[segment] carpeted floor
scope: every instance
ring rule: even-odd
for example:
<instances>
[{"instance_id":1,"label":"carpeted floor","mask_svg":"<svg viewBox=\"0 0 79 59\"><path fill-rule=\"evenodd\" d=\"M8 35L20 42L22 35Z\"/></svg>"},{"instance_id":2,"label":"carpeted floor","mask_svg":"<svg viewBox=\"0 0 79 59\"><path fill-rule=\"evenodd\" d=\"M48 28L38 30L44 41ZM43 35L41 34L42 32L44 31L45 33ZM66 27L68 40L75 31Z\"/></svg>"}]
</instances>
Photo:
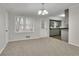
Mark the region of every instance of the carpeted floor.
<instances>
[{"instance_id":1,"label":"carpeted floor","mask_svg":"<svg viewBox=\"0 0 79 59\"><path fill-rule=\"evenodd\" d=\"M63 41L55 39L56 38L42 38L38 39L28 40L20 41L12 42L8 43L7 47L5 48L1 55L2 56L79 56L79 47L74 46L70 45Z\"/></svg>"}]
</instances>

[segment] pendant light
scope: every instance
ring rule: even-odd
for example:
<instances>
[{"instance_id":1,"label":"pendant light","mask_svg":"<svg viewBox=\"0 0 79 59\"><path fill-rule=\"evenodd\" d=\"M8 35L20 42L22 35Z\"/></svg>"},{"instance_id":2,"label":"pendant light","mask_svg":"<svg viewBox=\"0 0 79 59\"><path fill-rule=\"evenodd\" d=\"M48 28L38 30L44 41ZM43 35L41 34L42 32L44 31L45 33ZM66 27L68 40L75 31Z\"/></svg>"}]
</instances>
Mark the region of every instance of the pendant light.
<instances>
[{"instance_id":1,"label":"pendant light","mask_svg":"<svg viewBox=\"0 0 79 59\"><path fill-rule=\"evenodd\" d=\"M42 3L41 2L42 8L38 11L38 15L44 15L48 14L48 11L46 10L44 5L46 4Z\"/></svg>"}]
</instances>

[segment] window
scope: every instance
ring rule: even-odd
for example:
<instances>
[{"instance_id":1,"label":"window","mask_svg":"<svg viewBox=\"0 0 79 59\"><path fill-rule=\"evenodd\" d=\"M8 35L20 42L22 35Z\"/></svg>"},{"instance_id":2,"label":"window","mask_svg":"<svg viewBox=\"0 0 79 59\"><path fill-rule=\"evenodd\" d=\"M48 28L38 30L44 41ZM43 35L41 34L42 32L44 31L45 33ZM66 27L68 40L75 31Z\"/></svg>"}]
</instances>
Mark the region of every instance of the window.
<instances>
[{"instance_id":1,"label":"window","mask_svg":"<svg viewBox=\"0 0 79 59\"><path fill-rule=\"evenodd\" d=\"M19 17L17 17L15 23L16 21L16 32L19 32Z\"/></svg>"},{"instance_id":2,"label":"window","mask_svg":"<svg viewBox=\"0 0 79 59\"><path fill-rule=\"evenodd\" d=\"M16 17L16 22L15 20L16 25L15 30L16 28L16 32L33 32L34 28L33 30L33 22L30 21L32 20L27 17L18 17L20 16Z\"/></svg>"}]
</instances>

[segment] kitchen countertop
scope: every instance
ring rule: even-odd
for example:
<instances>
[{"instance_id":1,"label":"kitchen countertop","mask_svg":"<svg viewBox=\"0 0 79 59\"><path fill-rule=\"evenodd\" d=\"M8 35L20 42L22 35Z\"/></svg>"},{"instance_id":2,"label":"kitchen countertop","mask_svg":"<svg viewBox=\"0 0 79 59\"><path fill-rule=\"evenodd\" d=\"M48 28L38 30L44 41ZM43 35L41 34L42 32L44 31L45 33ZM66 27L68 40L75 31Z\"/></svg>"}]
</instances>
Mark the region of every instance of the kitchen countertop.
<instances>
[{"instance_id":1,"label":"kitchen countertop","mask_svg":"<svg viewBox=\"0 0 79 59\"><path fill-rule=\"evenodd\" d=\"M49 28L52 29L59 29L63 30L64 29L69 29L67 28L62 27L60 28Z\"/></svg>"}]
</instances>

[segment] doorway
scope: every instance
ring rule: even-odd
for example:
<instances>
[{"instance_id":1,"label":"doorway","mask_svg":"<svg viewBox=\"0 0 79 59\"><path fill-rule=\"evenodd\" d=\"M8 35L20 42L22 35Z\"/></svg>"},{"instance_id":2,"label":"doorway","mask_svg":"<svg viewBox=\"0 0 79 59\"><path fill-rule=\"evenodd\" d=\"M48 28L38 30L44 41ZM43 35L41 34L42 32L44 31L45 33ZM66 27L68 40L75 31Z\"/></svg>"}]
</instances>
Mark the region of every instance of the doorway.
<instances>
[{"instance_id":1,"label":"doorway","mask_svg":"<svg viewBox=\"0 0 79 59\"><path fill-rule=\"evenodd\" d=\"M58 38L56 39L61 39L61 29L60 28L61 24L61 20L52 20L48 21L51 22L49 24L50 36L51 37Z\"/></svg>"}]
</instances>

